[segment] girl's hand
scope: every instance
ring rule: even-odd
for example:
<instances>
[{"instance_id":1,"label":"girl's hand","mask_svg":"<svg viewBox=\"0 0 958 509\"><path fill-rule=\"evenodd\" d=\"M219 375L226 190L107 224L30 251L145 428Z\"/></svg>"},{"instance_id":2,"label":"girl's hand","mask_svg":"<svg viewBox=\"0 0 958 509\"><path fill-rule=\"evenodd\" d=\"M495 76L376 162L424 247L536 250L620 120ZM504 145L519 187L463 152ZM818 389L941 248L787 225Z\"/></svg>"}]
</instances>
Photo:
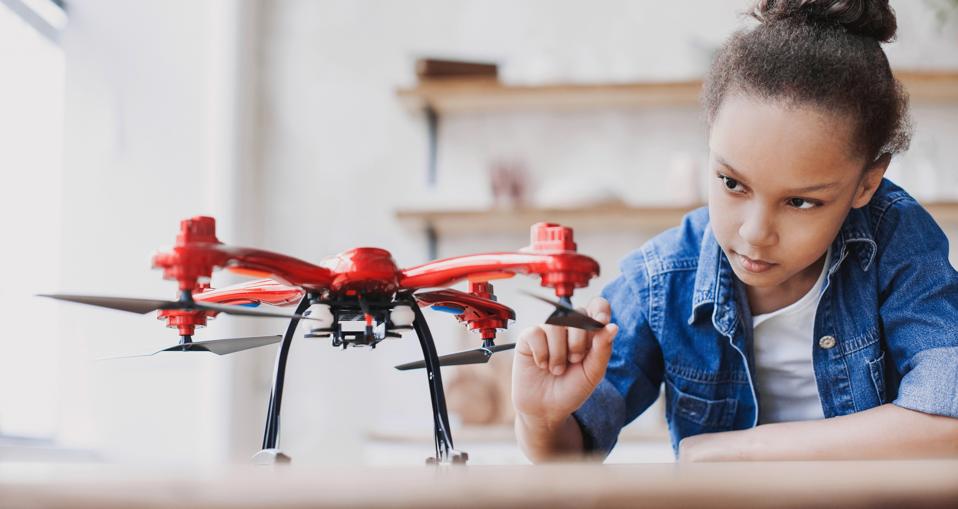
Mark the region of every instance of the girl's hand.
<instances>
[{"instance_id":1,"label":"girl's hand","mask_svg":"<svg viewBox=\"0 0 958 509\"><path fill-rule=\"evenodd\" d=\"M605 299L597 297L592 300L584 312L606 325L602 330L586 331L581 329L544 325L531 327L523 331L517 342L513 371L512 398L517 414L526 421L534 421L548 427L564 421L569 415L583 404L604 376L611 353L612 341L618 330L616 324L609 324L611 313L609 304Z\"/></svg>"}]
</instances>

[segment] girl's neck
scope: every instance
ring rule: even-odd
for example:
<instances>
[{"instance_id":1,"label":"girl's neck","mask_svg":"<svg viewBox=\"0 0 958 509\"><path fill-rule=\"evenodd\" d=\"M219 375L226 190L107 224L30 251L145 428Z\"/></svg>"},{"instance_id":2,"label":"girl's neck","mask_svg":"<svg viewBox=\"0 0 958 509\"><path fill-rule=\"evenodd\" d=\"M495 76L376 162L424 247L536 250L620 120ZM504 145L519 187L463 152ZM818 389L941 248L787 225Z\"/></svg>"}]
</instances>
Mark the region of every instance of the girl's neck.
<instances>
[{"instance_id":1,"label":"girl's neck","mask_svg":"<svg viewBox=\"0 0 958 509\"><path fill-rule=\"evenodd\" d=\"M827 255L827 253L808 267L777 286L761 288L746 285L746 292L752 316L772 312L785 307L799 300L812 289L821 274Z\"/></svg>"}]
</instances>

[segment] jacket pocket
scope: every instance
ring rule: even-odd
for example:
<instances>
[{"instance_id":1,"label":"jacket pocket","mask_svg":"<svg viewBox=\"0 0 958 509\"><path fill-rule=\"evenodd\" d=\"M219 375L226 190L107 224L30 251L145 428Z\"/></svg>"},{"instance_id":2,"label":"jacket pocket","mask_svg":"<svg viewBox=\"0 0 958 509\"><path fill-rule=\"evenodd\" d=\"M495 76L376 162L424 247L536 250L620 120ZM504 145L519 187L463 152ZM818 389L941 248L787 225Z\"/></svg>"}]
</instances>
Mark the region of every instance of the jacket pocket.
<instances>
[{"instance_id":1,"label":"jacket pocket","mask_svg":"<svg viewBox=\"0 0 958 509\"><path fill-rule=\"evenodd\" d=\"M886 404L886 395L884 375L884 366L885 352L882 351L876 359L867 361L872 381L875 389L877 393L880 404Z\"/></svg>"},{"instance_id":2,"label":"jacket pocket","mask_svg":"<svg viewBox=\"0 0 958 509\"><path fill-rule=\"evenodd\" d=\"M738 401L734 399L708 399L693 395L678 389L672 382L666 381L668 388L672 393L670 400L673 418L680 418L700 426L705 430L709 428L717 429L730 428L734 422Z\"/></svg>"}]
</instances>

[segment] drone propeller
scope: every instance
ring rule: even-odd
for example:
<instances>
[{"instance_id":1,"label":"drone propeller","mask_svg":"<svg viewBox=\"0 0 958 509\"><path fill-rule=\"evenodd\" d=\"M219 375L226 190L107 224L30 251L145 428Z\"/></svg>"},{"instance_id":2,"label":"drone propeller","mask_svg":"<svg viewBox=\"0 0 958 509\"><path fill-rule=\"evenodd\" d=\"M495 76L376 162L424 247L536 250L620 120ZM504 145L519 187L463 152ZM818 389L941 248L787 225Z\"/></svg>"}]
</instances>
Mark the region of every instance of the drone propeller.
<instances>
[{"instance_id":1,"label":"drone propeller","mask_svg":"<svg viewBox=\"0 0 958 509\"><path fill-rule=\"evenodd\" d=\"M100 360L106 360L152 356L164 352L192 351L209 352L219 355L224 355L258 347L265 346L276 343L282 340L282 335L276 335L272 336L248 337L214 340L200 341L195 341L188 340L188 336L184 337L184 342L152 353L106 358Z\"/></svg>"},{"instance_id":2,"label":"drone propeller","mask_svg":"<svg viewBox=\"0 0 958 509\"><path fill-rule=\"evenodd\" d=\"M93 296L66 294L38 294L38 296L102 307L141 314L162 310L210 311L242 316L317 320L303 315L257 310L242 306L234 306L190 300L168 300L133 298Z\"/></svg>"},{"instance_id":3,"label":"drone propeller","mask_svg":"<svg viewBox=\"0 0 958 509\"><path fill-rule=\"evenodd\" d=\"M524 294L549 304L555 307L555 311L545 320L545 324L577 328L588 330L595 330L603 328L605 325L572 307L571 300L567 297L563 297L557 301L523 290L519 290Z\"/></svg>"},{"instance_id":4,"label":"drone propeller","mask_svg":"<svg viewBox=\"0 0 958 509\"><path fill-rule=\"evenodd\" d=\"M440 366L462 365L486 363L493 353L506 350L512 349L516 346L515 342L510 344L484 346L478 349L464 351L445 355L438 358ZM421 360L394 366L398 370L405 370L420 369L425 367L425 361Z\"/></svg>"}]
</instances>

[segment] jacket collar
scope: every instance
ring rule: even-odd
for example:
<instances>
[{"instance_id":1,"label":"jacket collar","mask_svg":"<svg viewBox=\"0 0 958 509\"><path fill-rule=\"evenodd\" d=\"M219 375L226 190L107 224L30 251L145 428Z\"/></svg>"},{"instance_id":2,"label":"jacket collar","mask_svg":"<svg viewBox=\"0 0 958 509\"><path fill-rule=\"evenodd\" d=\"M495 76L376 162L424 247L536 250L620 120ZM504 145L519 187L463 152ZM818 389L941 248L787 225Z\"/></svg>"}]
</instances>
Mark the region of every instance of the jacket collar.
<instances>
[{"instance_id":1,"label":"jacket collar","mask_svg":"<svg viewBox=\"0 0 958 509\"><path fill-rule=\"evenodd\" d=\"M832 252L839 254L833 257L829 270L829 276L835 272L848 254L849 249L853 247L857 259L863 271L867 272L872 265L877 254L878 247L871 232L871 227L865 207L857 209L851 209L838 235L832 245Z\"/></svg>"},{"instance_id":2,"label":"jacket collar","mask_svg":"<svg viewBox=\"0 0 958 509\"><path fill-rule=\"evenodd\" d=\"M708 304L712 304L712 323L716 330L727 336L733 335L738 319L736 292L737 282L729 262L714 236L710 226L705 229L702 239L692 298L692 307L688 322L690 326L703 316ZM863 272L869 270L877 253L877 245L872 236L868 216L862 207L850 211L832 245L833 254L828 272L829 278L836 272L852 247Z\"/></svg>"}]
</instances>

